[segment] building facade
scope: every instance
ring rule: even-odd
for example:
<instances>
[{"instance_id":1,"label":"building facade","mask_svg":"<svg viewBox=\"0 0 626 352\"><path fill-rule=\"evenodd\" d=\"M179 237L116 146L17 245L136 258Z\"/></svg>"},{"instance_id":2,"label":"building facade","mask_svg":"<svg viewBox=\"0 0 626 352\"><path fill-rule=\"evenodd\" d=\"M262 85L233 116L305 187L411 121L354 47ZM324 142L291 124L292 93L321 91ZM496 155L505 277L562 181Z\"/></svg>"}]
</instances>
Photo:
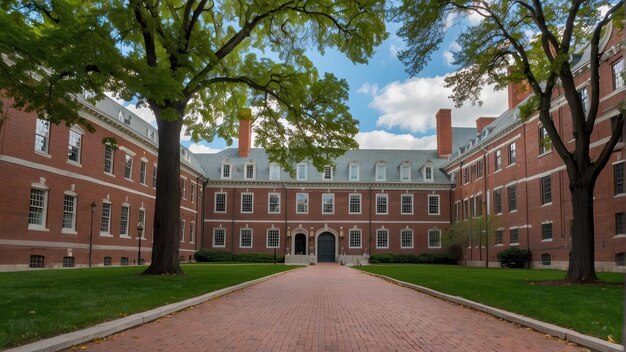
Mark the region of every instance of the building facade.
<instances>
[{"instance_id":1,"label":"building facade","mask_svg":"<svg viewBox=\"0 0 626 352\"><path fill-rule=\"evenodd\" d=\"M533 267L566 269L571 243L569 231L572 215L566 170L557 153L552 150L536 115L523 122L519 120L517 107L529 93L509 86L509 109L498 117L479 117L474 128L452 128L451 110L441 109L436 116L438 150L351 150L319 171L306 161L296 164L292 175L271 162L263 149L251 148L251 128L249 119L240 122L239 147L227 149L215 154L195 154L181 147L181 202L180 261L192 260L194 251L203 248L214 251L276 253L290 263L337 262L348 264L366 263L369 255L388 252L418 254L447 252L444 234L467 220L485 220L490 219L494 231L462 247L463 257L468 264L497 266L497 253L513 246L531 250ZM129 265L151 260L158 140L155 128L109 98L94 105L81 96L82 116L98 128L92 135L77 126L51 125L31 114L8 109L0 135L0 271L45 267ZM626 143L622 137L597 183L595 191L596 258L598 270L625 271L626 235L626 193L624 182ZM625 96L623 32L610 30L601 42L605 52L601 64L600 108L591 146L592 153L598 153L606 141ZM553 99L552 116L562 136L572 130L567 105L560 90ZM582 50L574 67L582 99L588 94L588 52Z\"/></svg>"}]
</instances>

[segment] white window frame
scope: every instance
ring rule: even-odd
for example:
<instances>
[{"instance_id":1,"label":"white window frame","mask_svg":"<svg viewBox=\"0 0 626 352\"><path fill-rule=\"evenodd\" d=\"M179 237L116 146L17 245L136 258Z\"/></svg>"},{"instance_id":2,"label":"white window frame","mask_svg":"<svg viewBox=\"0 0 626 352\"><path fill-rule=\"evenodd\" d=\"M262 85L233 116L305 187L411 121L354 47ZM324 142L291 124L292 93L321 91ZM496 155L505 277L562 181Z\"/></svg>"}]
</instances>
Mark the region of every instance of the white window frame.
<instances>
[{"instance_id":1,"label":"white window frame","mask_svg":"<svg viewBox=\"0 0 626 352\"><path fill-rule=\"evenodd\" d=\"M389 205L388 194L386 193L379 193L375 195L375 211L376 215L388 215L389 211ZM384 200L385 211L380 213L379 208L379 198Z\"/></svg>"},{"instance_id":2,"label":"white window frame","mask_svg":"<svg viewBox=\"0 0 626 352\"><path fill-rule=\"evenodd\" d=\"M141 234L141 239L146 239L146 235L147 229L145 221L145 213L146 215L145 208L143 208L143 207L138 209L138 223L142 223L141 224L144 228L144 229Z\"/></svg>"},{"instance_id":3,"label":"white window frame","mask_svg":"<svg viewBox=\"0 0 626 352\"><path fill-rule=\"evenodd\" d=\"M334 214L335 206L335 194L333 193L322 193L321 198L321 213L327 215ZM331 211L326 211L326 206L329 205L331 209L329 210Z\"/></svg>"},{"instance_id":4,"label":"white window frame","mask_svg":"<svg viewBox=\"0 0 626 352\"><path fill-rule=\"evenodd\" d=\"M334 176L333 173L333 167L329 165L325 165L323 170L322 175L323 180L328 180L332 181Z\"/></svg>"},{"instance_id":5,"label":"white window frame","mask_svg":"<svg viewBox=\"0 0 626 352\"><path fill-rule=\"evenodd\" d=\"M195 182L190 182L191 188L191 193L190 191L191 197L191 203L194 204L196 203L196 199L197 185Z\"/></svg>"},{"instance_id":6,"label":"white window frame","mask_svg":"<svg viewBox=\"0 0 626 352\"><path fill-rule=\"evenodd\" d=\"M414 213L414 195L412 194L401 194L401 201L400 205L401 207L400 211L401 215L413 215ZM404 205L404 199L406 198L410 199L410 203L411 211L409 212L405 212Z\"/></svg>"},{"instance_id":7,"label":"white window frame","mask_svg":"<svg viewBox=\"0 0 626 352\"><path fill-rule=\"evenodd\" d=\"M298 163L296 167L297 168L296 172L297 180L302 181L307 180L307 168L308 164L306 163Z\"/></svg>"},{"instance_id":8,"label":"white window frame","mask_svg":"<svg viewBox=\"0 0 626 352\"><path fill-rule=\"evenodd\" d=\"M254 212L254 193L252 192L243 192L241 193L240 202L240 212L243 214L253 214ZM251 200L250 203L250 211L244 211L244 196L248 196L249 195Z\"/></svg>"},{"instance_id":9,"label":"white window frame","mask_svg":"<svg viewBox=\"0 0 626 352\"><path fill-rule=\"evenodd\" d=\"M436 194L429 194L427 198L427 207L428 215L432 215L434 216L436 215L440 215L441 211L440 195ZM431 198L436 198L437 200L437 212L435 213L431 211L431 206L430 208L431 202Z\"/></svg>"},{"instance_id":10,"label":"white window frame","mask_svg":"<svg viewBox=\"0 0 626 352\"><path fill-rule=\"evenodd\" d=\"M269 166L269 180L280 180L280 167L278 164L272 163Z\"/></svg>"},{"instance_id":11,"label":"white window frame","mask_svg":"<svg viewBox=\"0 0 626 352\"><path fill-rule=\"evenodd\" d=\"M403 182L410 182L411 180L411 164L406 162L401 164L400 169L400 180Z\"/></svg>"},{"instance_id":12,"label":"white window frame","mask_svg":"<svg viewBox=\"0 0 626 352\"><path fill-rule=\"evenodd\" d=\"M115 149L112 145L108 144L105 144L104 161L104 171L106 174L113 175L114 171ZM107 170L107 161L109 164L109 170ZM110 150L110 156L111 157L107 158L107 153L108 155Z\"/></svg>"},{"instance_id":13,"label":"white window frame","mask_svg":"<svg viewBox=\"0 0 626 352\"><path fill-rule=\"evenodd\" d=\"M353 228L348 230L348 244L350 249L358 248L362 248L362 233L361 229ZM358 247L357 245L353 245L353 235L357 237L358 239Z\"/></svg>"},{"instance_id":14,"label":"white window frame","mask_svg":"<svg viewBox=\"0 0 626 352\"><path fill-rule=\"evenodd\" d=\"M389 230L384 228L381 228L376 230L376 248L379 249L384 249L389 248ZM379 236L384 233L385 237L385 245L381 245L380 237Z\"/></svg>"},{"instance_id":15,"label":"white window frame","mask_svg":"<svg viewBox=\"0 0 626 352\"><path fill-rule=\"evenodd\" d=\"M180 183L181 187L180 185L181 198L186 200L186 184L187 178L183 176L181 176L180 179L181 182Z\"/></svg>"},{"instance_id":16,"label":"white window frame","mask_svg":"<svg viewBox=\"0 0 626 352\"><path fill-rule=\"evenodd\" d=\"M441 230L439 229L429 229L428 232L427 241L428 239L428 248L442 248L441 241L442 241L441 236ZM435 234L435 232L438 237L437 239L438 245L431 245L432 242L431 235Z\"/></svg>"},{"instance_id":17,"label":"white window frame","mask_svg":"<svg viewBox=\"0 0 626 352\"><path fill-rule=\"evenodd\" d=\"M384 163L378 162L380 163L376 163L375 170L375 180L378 181L386 181L386 164Z\"/></svg>"},{"instance_id":18,"label":"white window frame","mask_svg":"<svg viewBox=\"0 0 626 352\"><path fill-rule=\"evenodd\" d=\"M100 235L110 237L111 235L111 227L112 211L113 207L111 202L107 200L103 200L101 204L100 219ZM108 208L108 214L106 217L107 221L106 222L106 231L103 231L103 223L104 225L103 219L105 219L105 208Z\"/></svg>"},{"instance_id":19,"label":"white window frame","mask_svg":"<svg viewBox=\"0 0 626 352\"><path fill-rule=\"evenodd\" d=\"M253 229L248 227L244 227L246 228L240 228L239 248L253 248ZM248 246L242 246L244 230L245 232L249 231L250 235L250 245Z\"/></svg>"},{"instance_id":20,"label":"white window frame","mask_svg":"<svg viewBox=\"0 0 626 352\"><path fill-rule=\"evenodd\" d=\"M189 243L195 243L195 221L190 221L189 236Z\"/></svg>"},{"instance_id":21,"label":"white window frame","mask_svg":"<svg viewBox=\"0 0 626 352\"><path fill-rule=\"evenodd\" d=\"M414 248L414 233L413 229L407 228L405 228L400 230L400 248L403 249L410 249ZM410 245L406 246L405 244L404 246L404 240L403 235L404 237L405 233L410 233Z\"/></svg>"},{"instance_id":22,"label":"white window frame","mask_svg":"<svg viewBox=\"0 0 626 352\"><path fill-rule=\"evenodd\" d=\"M48 156L49 154L50 136L51 126L50 122L43 119L36 119L35 134L35 139L34 148L35 152ZM43 150L38 148L37 145L38 139L41 139L43 142Z\"/></svg>"},{"instance_id":23,"label":"white window frame","mask_svg":"<svg viewBox=\"0 0 626 352\"><path fill-rule=\"evenodd\" d=\"M156 189L157 181L157 168L158 170L157 164L153 164L153 170L152 183L152 187Z\"/></svg>"},{"instance_id":24,"label":"white window frame","mask_svg":"<svg viewBox=\"0 0 626 352\"><path fill-rule=\"evenodd\" d=\"M180 226L179 230L180 234L180 242L183 243L185 242L185 232L186 220L181 219L180 222Z\"/></svg>"},{"instance_id":25,"label":"white window frame","mask_svg":"<svg viewBox=\"0 0 626 352\"><path fill-rule=\"evenodd\" d=\"M226 213L227 211L227 205L228 201L227 192L215 192L214 195L214 213ZM223 201L224 206L224 210L218 210L218 195L223 195L224 197L224 203Z\"/></svg>"},{"instance_id":26,"label":"white window frame","mask_svg":"<svg viewBox=\"0 0 626 352\"><path fill-rule=\"evenodd\" d=\"M226 228L222 227L218 227L220 228L213 228L212 234L213 233L212 243L212 247L215 248L225 248L226 238ZM222 244L220 245L216 244L216 232L219 231L223 231L222 236Z\"/></svg>"},{"instance_id":27,"label":"white window frame","mask_svg":"<svg viewBox=\"0 0 626 352\"><path fill-rule=\"evenodd\" d=\"M256 178L256 164L252 162L248 162L244 164L244 179L247 180L255 180ZM249 174L248 170L252 170L251 175Z\"/></svg>"},{"instance_id":28,"label":"white window frame","mask_svg":"<svg viewBox=\"0 0 626 352\"><path fill-rule=\"evenodd\" d=\"M125 161L124 174L124 178L128 180L132 180L132 174L133 160L133 156L129 154L125 154Z\"/></svg>"},{"instance_id":29,"label":"white window frame","mask_svg":"<svg viewBox=\"0 0 626 352\"><path fill-rule=\"evenodd\" d=\"M47 224L48 199L49 193L49 189L46 185L32 184L29 194L29 215L28 222L29 220L28 229L31 230L47 230L46 226ZM30 215L31 211L30 208L33 208L33 201L32 203L33 195L33 190L37 191L42 192L42 207L36 206L34 207L41 210L41 223L30 223L31 216Z\"/></svg>"},{"instance_id":30,"label":"white window frame","mask_svg":"<svg viewBox=\"0 0 626 352\"><path fill-rule=\"evenodd\" d=\"M268 195L268 214L280 214L281 212L281 193L275 192L269 192ZM272 210L272 196L275 196L277 200L276 207L277 205L277 210L273 211Z\"/></svg>"},{"instance_id":31,"label":"white window frame","mask_svg":"<svg viewBox=\"0 0 626 352\"><path fill-rule=\"evenodd\" d=\"M349 163L349 180L352 181L359 181L360 179L360 164L355 162L351 162L353 163Z\"/></svg>"},{"instance_id":32,"label":"white window frame","mask_svg":"<svg viewBox=\"0 0 626 352\"><path fill-rule=\"evenodd\" d=\"M120 237L130 237L130 215L131 209L130 204L126 203L123 203L120 209L120 232L119 230ZM124 218L124 210L126 210L126 218ZM121 231L124 230L126 231Z\"/></svg>"},{"instance_id":33,"label":"white window frame","mask_svg":"<svg viewBox=\"0 0 626 352\"><path fill-rule=\"evenodd\" d=\"M280 230L277 228L268 228L266 232L266 248L280 248ZM276 245L274 246L270 245L270 235L271 233L275 233L277 237L276 240Z\"/></svg>"},{"instance_id":34,"label":"white window frame","mask_svg":"<svg viewBox=\"0 0 626 352\"><path fill-rule=\"evenodd\" d=\"M62 233L67 234L76 234L76 230L77 200L77 195L75 192L67 191L64 193L63 204L63 210L62 229ZM68 210L66 206L66 198L72 198L72 209ZM70 227L65 227L66 217L68 213L71 217L71 222Z\"/></svg>"},{"instance_id":35,"label":"white window frame","mask_svg":"<svg viewBox=\"0 0 626 352\"><path fill-rule=\"evenodd\" d=\"M362 212L362 197L361 193L350 193L348 199L348 213L351 214L361 214ZM354 197L358 198L358 212L352 211L352 198Z\"/></svg>"},{"instance_id":36,"label":"white window frame","mask_svg":"<svg viewBox=\"0 0 626 352\"><path fill-rule=\"evenodd\" d=\"M296 214L308 214L309 212L309 194L307 193L296 193ZM304 204L306 208L305 211L299 211L299 207L297 206L301 203L299 203L299 199L301 196L305 200Z\"/></svg>"},{"instance_id":37,"label":"white window frame","mask_svg":"<svg viewBox=\"0 0 626 352\"><path fill-rule=\"evenodd\" d=\"M147 160L145 159L141 159L140 162L140 169L139 180L140 184L145 185L146 185L147 167Z\"/></svg>"},{"instance_id":38,"label":"white window frame","mask_svg":"<svg viewBox=\"0 0 626 352\"><path fill-rule=\"evenodd\" d=\"M232 164L223 162L221 166L220 173L220 179L231 179L232 177ZM225 174L226 170L228 170L228 174L226 177Z\"/></svg>"},{"instance_id":39,"label":"white window frame","mask_svg":"<svg viewBox=\"0 0 626 352\"><path fill-rule=\"evenodd\" d=\"M76 126L70 128L68 135L68 163L79 165L81 165L82 158L83 140L84 131ZM72 150L76 149L76 155L77 160L70 159L71 154L70 151L74 151ZM72 145L73 137L77 138L77 145Z\"/></svg>"}]
</instances>

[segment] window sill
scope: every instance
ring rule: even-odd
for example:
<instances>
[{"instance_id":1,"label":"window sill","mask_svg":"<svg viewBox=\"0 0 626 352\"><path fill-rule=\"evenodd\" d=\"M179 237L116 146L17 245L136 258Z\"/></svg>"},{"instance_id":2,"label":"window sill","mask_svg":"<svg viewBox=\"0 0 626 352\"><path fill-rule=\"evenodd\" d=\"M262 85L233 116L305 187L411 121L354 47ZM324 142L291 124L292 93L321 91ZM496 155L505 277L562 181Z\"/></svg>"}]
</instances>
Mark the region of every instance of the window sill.
<instances>
[{"instance_id":1,"label":"window sill","mask_svg":"<svg viewBox=\"0 0 626 352\"><path fill-rule=\"evenodd\" d=\"M626 234L618 234L612 237L614 239L626 238Z\"/></svg>"},{"instance_id":2,"label":"window sill","mask_svg":"<svg viewBox=\"0 0 626 352\"><path fill-rule=\"evenodd\" d=\"M28 230L35 231L46 232L50 232L50 230L49 229L42 226L35 225L29 224L28 229Z\"/></svg>"},{"instance_id":3,"label":"window sill","mask_svg":"<svg viewBox=\"0 0 626 352\"><path fill-rule=\"evenodd\" d=\"M432 216L438 216L441 214L439 213L430 213L427 215Z\"/></svg>"},{"instance_id":4,"label":"window sill","mask_svg":"<svg viewBox=\"0 0 626 352\"><path fill-rule=\"evenodd\" d=\"M496 244L495 247L503 247L503 244Z\"/></svg>"},{"instance_id":5,"label":"window sill","mask_svg":"<svg viewBox=\"0 0 626 352\"><path fill-rule=\"evenodd\" d=\"M440 249L443 247L440 246L436 247L432 247L430 246L427 248L432 249Z\"/></svg>"},{"instance_id":6,"label":"window sill","mask_svg":"<svg viewBox=\"0 0 626 352\"><path fill-rule=\"evenodd\" d=\"M72 235L77 235L77 232L73 229L62 229L61 233L63 234Z\"/></svg>"},{"instance_id":7,"label":"window sill","mask_svg":"<svg viewBox=\"0 0 626 352\"><path fill-rule=\"evenodd\" d=\"M543 157L551 154L552 152L552 150L545 152L538 155L538 158L542 158Z\"/></svg>"},{"instance_id":8,"label":"window sill","mask_svg":"<svg viewBox=\"0 0 626 352\"><path fill-rule=\"evenodd\" d=\"M401 249L414 249L414 247L401 247Z\"/></svg>"},{"instance_id":9,"label":"window sill","mask_svg":"<svg viewBox=\"0 0 626 352\"><path fill-rule=\"evenodd\" d=\"M502 168L500 168L496 170L492 173L495 174L496 174L502 171Z\"/></svg>"},{"instance_id":10,"label":"window sill","mask_svg":"<svg viewBox=\"0 0 626 352\"><path fill-rule=\"evenodd\" d=\"M550 203L546 203L542 205L540 206L542 207L547 207L553 204L551 203L553 202L548 202Z\"/></svg>"},{"instance_id":11,"label":"window sill","mask_svg":"<svg viewBox=\"0 0 626 352\"><path fill-rule=\"evenodd\" d=\"M132 239L131 236L127 235L123 235L121 233L119 237L123 239Z\"/></svg>"},{"instance_id":12,"label":"window sill","mask_svg":"<svg viewBox=\"0 0 626 352\"><path fill-rule=\"evenodd\" d=\"M213 248L225 248L225 245L212 245Z\"/></svg>"},{"instance_id":13,"label":"window sill","mask_svg":"<svg viewBox=\"0 0 626 352\"><path fill-rule=\"evenodd\" d=\"M82 164L80 162L76 162L71 160L67 160L67 163L74 166L81 168L82 168Z\"/></svg>"},{"instance_id":14,"label":"window sill","mask_svg":"<svg viewBox=\"0 0 626 352\"><path fill-rule=\"evenodd\" d=\"M514 210L509 211L509 213L515 213L519 210L516 209Z\"/></svg>"},{"instance_id":15,"label":"window sill","mask_svg":"<svg viewBox=\"0 0 626 352\"><path fill-rule=\"evenodd\" d=\"M35 153L43 157L45 157L51 159L51 155L47 153L40 151L35 150Z\"/></svg>"},{"instance_id":16,"label":"window sill","mask_svg":"<svg viewBox=\"0 0 626 352\"><path fill-rule=\"evenodd\" d=\"M551 238L549 239L542 239L541 242L551 242L554 240Z\"/></svg>"},{"instance_id":17,"label":"window sill","mask_svg":"<svg viewBox=\"0 0 626 352\"><path fill-rule=\"evenodd\" d=\"M98 234L101 236L99 237L108 237L112 238L114 236L109 233L100 232L102 233Z\"/></svg>"},{"instance_id":18,"label":"window sill","mask_svg":"<svg viewBox=\"0 0 626 352\"><path fill-rule=\"evenodd\" d=\"M517 165L515 161L514 163L508 165L507 168L512 167Z\"/></svg>"},{"instance_id":19,"label":"window sill","mask_svg":"<svg viewBox=\"0 0 626 352\"><path fill-rule=\"evenodd\" d=\"M124 179L130 182L135 182L131 179L133 178L130 178L124 177Z\"/></svg>"},{"instance_id":20,"label":"window sill","mask_svg":"<svg viewBox=\"0 0 626 352\"><path fill-rule=\"evenodd\" d=\"M615 198L621 198L626 197L626 193L617 193L619 194L615 194L614 197Z\"/></svg>"},{"instance_id":21,"label":"window sill","mask_svg":"<svg viewBox=\"0 0 626 352\"><path fill-rule=\"evenodd\" d=\"M513 246L519 246L519 242L515 243L511 243L508 245Z\"/></svg>"}]
</instances>

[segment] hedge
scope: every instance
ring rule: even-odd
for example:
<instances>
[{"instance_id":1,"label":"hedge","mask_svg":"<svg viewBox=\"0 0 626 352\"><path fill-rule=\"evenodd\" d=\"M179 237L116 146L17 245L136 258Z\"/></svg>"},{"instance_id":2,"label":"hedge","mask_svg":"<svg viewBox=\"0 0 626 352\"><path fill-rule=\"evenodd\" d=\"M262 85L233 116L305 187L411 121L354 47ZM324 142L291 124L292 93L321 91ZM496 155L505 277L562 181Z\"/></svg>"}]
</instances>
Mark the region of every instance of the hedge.
<instances>
[{"instance_id":1,"label":"hedge","mask_svg":"<svg viewBox=\"0 0 626 352\"><path fill-rule=\"evenodd\" d=\"M381 254L374 254L370 256L369 263L375 264L378 263L408 263L431 264L456 264L457 260L454 255L449 253L435 254L423 253L419 255L407 254L385 253Z\"/></svg>"},{"instance_id":2,"label":"hedge","mask_svg":"<svg viewBox=\"0 0 626 352\"><path fill-rule=\"evenodd\" d=\"M255 263L273 263L274 259L274 254L254 253L247 253L235 254L224 251L209 251L205 249L200 249L194 255L196 262L232 262ZM284 257L277 255L276 259L277 263L284 263Z\"/></svg>"},{"instance_id":3,"label":"hedge","mask_svg":"<svg viewBox=\"0 0 626 352\"><path fill-rule=\"evenodd\" d=\"M512 268L522 268L526 267L529 260L531 256L531 252L528 250L523 250L516 247L512 247L510 248L498 253L497 257L499 262L501 263L501 267Z\"/></svg>"}]
</instances>

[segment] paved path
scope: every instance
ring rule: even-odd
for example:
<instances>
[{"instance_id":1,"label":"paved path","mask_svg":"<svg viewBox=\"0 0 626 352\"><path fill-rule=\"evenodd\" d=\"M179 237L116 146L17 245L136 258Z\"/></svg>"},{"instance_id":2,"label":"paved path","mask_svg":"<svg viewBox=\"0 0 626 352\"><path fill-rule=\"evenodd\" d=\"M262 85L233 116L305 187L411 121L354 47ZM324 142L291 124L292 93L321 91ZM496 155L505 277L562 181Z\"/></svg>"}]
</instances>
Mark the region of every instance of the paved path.
<instances>
[{"instance_id":1,"label":"paved path","mask_svg":"<svg viewBox=\"0 0 626 352\"><path fill-rule=\"evenodd\" d=\"M496 351L580 351L567 343L466 308L454 305L407 288L400 287L349 268L327 264L298 269L262 283L165 318L84 346L89 351L285 351Z\"/></svg>"}]
</instances>

